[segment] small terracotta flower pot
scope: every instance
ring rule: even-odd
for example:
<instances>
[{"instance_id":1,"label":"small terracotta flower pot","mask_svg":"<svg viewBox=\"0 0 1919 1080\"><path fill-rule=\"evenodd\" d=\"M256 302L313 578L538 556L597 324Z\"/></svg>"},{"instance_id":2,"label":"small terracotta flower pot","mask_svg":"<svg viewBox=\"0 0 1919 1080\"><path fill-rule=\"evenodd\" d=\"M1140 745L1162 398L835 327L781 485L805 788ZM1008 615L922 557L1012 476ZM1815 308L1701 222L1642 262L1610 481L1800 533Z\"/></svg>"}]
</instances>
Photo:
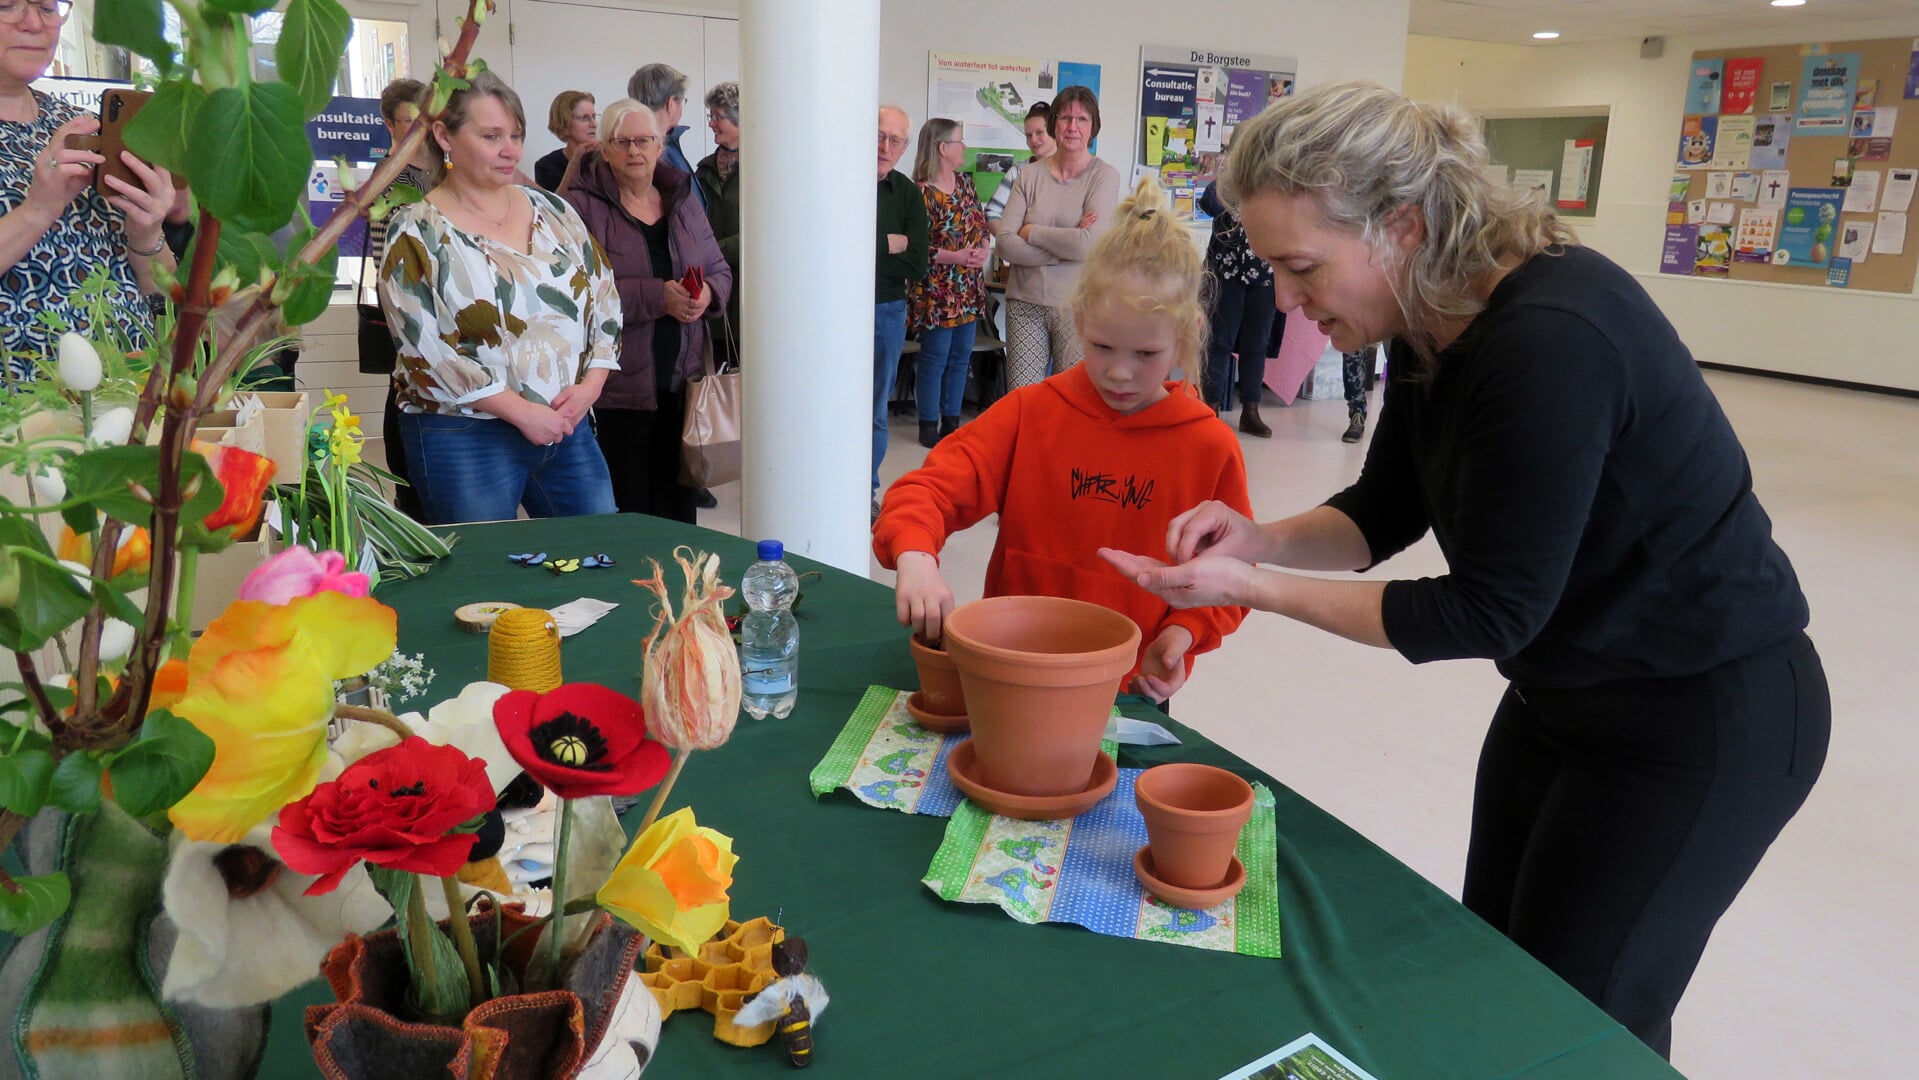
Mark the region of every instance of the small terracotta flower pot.
<instances>
[{"instance_id":1,"label":"small terracotta flower pot","mask_svg":"<svg viewBox=\"0 0 1919 1080\"><path fill-rule=\"evenodd\" d=\"M1173 763L1150 768L1136 777L1135 798L1146 825L1152 857L1158 878L1177 886L1202 890L1220 884L1229 873L1239 833L1251 816L1255 799L1250 783L1225 769L1194 763Z\"/></svg>"},{"instance_id":2,"label":"small terracotta flower pot","mask_svg":"<svg viewBox=\"0 0 1919 1080\"><path fill-rule=\"evenodd\" d=\"M1141 636L1138 627L1124 615L1095 604L1054 597L1005 595L961 605L950 614L945 625L945 647L959 671L971 724L981 784L1003 793L1030 796L1067 795L1085 790L1091 780L1100 741L1124 676L1133 668Z\"/></svg>"},{"instance_id":3,"label":"small terracotta flower pot","mask_svg":"<svg viewBox=\"0 0 1919 1080\"><path fill-rule=\"evenodd\" d=\"M923 704L928 712L948 716L961 716L967 712L963 689L957 668L944 648L926 645L917 634L910 639L911 654L918 670Z\"/></svg>"}]
</instances>

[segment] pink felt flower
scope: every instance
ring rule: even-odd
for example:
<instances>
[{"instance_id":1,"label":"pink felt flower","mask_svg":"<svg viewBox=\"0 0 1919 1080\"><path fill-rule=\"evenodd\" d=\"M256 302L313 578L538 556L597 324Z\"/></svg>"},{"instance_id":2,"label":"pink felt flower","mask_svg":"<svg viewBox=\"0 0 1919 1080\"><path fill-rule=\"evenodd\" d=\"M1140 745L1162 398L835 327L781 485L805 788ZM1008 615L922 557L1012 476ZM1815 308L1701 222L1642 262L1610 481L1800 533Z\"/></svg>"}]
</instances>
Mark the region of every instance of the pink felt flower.
<instances>
[{"instance_id":1,"label":"pink felt flower","mask_svg":"<svg viewBox=\"0 0 1919 1080\"><path fill-rule=\"evenodd\" d=\"M269 559L245 578L239 593L239 599L261 601L274 605L283 605L295 599L310 597L323 592L337 592L350 597L367 597L371 588L367 574L345 570L345 559L340 553L328 550L315 553L304 547L293 547Z\"/></svg>"}]
</instances>

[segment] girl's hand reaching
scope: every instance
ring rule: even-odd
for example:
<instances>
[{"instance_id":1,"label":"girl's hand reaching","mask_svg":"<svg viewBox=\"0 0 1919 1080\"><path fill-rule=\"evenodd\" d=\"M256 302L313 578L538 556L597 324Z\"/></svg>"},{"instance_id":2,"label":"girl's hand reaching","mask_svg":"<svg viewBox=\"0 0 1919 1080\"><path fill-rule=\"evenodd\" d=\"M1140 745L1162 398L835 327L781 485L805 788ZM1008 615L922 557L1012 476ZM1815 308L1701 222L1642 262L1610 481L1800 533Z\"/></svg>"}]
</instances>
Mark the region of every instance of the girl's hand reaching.
<instances>
[{"instance_id":1,"label":"girl's hand reaching","mask_svg":"<svg viewBox=\"0 0 1919 1080\"><path fill-rule=\"evenodd\" d=\"M954 607L953 593L940 571L937 558L929 552L909 551L900 555L896 564L896 612L901 625L909 627L927 643L937 645L942 639L944 621Z\"/></svg>"}]
</instances>

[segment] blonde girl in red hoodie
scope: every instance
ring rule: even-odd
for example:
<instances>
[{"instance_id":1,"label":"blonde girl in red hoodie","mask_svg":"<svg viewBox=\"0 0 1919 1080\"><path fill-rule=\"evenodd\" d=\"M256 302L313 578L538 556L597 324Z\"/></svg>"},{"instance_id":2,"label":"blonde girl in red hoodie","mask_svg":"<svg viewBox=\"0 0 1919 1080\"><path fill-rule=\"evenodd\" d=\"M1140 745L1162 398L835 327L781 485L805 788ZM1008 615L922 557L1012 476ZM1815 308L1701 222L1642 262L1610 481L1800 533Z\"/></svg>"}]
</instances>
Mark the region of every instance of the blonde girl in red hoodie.
<instances>
[{"instance_id":1,"label":"blonde girl in red hoodie","mask_svg":"<svg viewBox=\"0 0 1919 1080\"><path fill-rule=\"evenodd\" d=\"M1206 317L1203 260L1150 177L1120 204L1114 226L1100 238L1085 263L1071 305L1084 352L1084 363L1009 394L930 451L924 464L889 488L874 533L874 552L883 566L897 571L896 599L899 621L930 641L939 639L954 596L938 566L945 538L997 512L1001 524L984 583L984 595L1054 595L1098 603L1130 616L1142 629L1142 649L1128 687L1162 704L1184 685L1196 655L1217 647L1247 613L1241 607L1172 608L1105 563L1096 552L1103 546L1157 550L1173 517L1198 500L1216 499L1249 513L1244 462L1237 438L1186 381L1169 381L1172 369L1202 371Z\"/></svg>"}]
</instances>

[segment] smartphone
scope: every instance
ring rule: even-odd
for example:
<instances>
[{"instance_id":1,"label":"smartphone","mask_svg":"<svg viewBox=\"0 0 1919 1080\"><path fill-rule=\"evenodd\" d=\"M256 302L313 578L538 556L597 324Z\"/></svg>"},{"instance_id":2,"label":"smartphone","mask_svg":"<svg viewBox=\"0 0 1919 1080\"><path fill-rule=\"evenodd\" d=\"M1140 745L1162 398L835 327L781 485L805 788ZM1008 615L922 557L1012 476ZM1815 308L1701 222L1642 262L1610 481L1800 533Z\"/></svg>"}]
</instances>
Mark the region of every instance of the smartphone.
<instances>
[{"instance_id":1,"label":"smartphone","mask_svg":"<svg viewBox=\"0 0 1919 1080\"><path fill-rule=\"evenodd\" d=\"M100 153L106 161L95 168L93 183L104 195L119 194L114 188L104 183L106 176L118 177L131 186L138 188L144 185L121 158L121 152L126 149L124 138L125 128L153 95L149 92L114 87L103 92L100 113L101 127L97 135L70 137L68 146Z\"/></svg>"}]
</instances>

